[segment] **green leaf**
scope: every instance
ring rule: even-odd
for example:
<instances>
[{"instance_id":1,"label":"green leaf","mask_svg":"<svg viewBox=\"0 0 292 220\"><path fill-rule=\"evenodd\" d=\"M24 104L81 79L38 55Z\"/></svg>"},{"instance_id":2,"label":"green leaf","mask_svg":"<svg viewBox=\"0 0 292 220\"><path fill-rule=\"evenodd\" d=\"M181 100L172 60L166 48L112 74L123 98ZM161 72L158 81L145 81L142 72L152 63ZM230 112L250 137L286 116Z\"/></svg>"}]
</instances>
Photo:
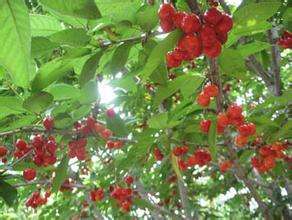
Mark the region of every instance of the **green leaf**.
<instances>
[{"instance_id":1,"label":"green leaf","mask_svg":"<svg viewBox=\"0 0 292 220\"><path fill-rule=\"evenodd\" d=\"M119 137L123 137L127 136L129 132L125 124L124 120L122 120L120 116L117 114L112 118L106 117L106 124L108 128L112 131L113 131L114 135Z\"/></svg>"},{"instance_id":2,"label":"green leaf","mask_svg":"<svg viewBox=\"0 0 292 220\"><path fill-rule=\"evenodd\" d=\"M74 122L70 115L71 114L65 113L61 113L54 116L55 126L58 129L62 129L69 128L73 126Z\"/></svg>"},{"instance_id":3,"label":"green leaf","mask_svg":"<svg viewBox=\"0 0 292 220\"><path fill-rule=\"evenodd\" d=\"M151 5L147 4L148 5L144 5L137 11L136 16L136 22L143 30L148 31L152 30L157 25L159 20L157 11L159 7L158 4ZM148 19L145 19L146 18Z\"/></svg>"},{"instance_id":4,"label":"green leaf","mask_svg":"<svg viewBox=\"0 0 292 220\"><path fill-rule=\"evenodd\" d=\"M111 60L105 65L105 69L104 71L109 74L115 74L122 71L128 59L129 54L130 50L133 45L131 44L121 44L113 52Z\"/></svg>"},{"instance_id":5,"label":"green leaf","mask_svg":"<svg viewBox=\"0 0 292 220\"><path fill-rule=\"evenodd\" d=\"M48 36L62 30L63 28L61 22L60 22L55 18L51 16L42 15L36 14L30 14L30 18L31 30L32 36Z\"/></svg>"},{"instance_id":6,"label":"green leaf","mask_svg":"<svg viewBox=\"0 0 292 220\"><path fill-rule=\"evenodd\" d=\"M12 206L16 202L17 198L17 189L8 183L0 179L0 197L2 197L5 202L8 206Z\"/></svg>"},{"instance_id":7,"label":"green leaf","mask_svg":"<svg viewBox=\"0 0 292 220\"><path fill-rule=\"evenodd\" d=\"M153 116L148 120L148 124L150 128L161 129L167 128L168 122L168 114L166 111L165 113L161 113Z\"/></svg>"},{"instance_id":8,"label":"green leaf","mask_svg":"<svg viewBox=\"0 0 292 220\"><path fill-rule=\"evenodd\" d=\"M97 100L98 100L99 96L97 84L95 80L92 80L85 84L81 91L81 95L78 99L81 104L89 104Z\"/></svg>"},{"instance_id":9,"label":"green leaf","mask_svg":"<svg viewBox=\"0 0 292 220\"><path fill-rule=\"evenodd\" d=\"M172 50L175 45L182 34L180 31L176 30L176 31L171 32L168 36L158 43L151 52L143 69L139 74L144 80L148 78L157 68L161 63L165 61L165 56L168 51Z\"/></svg>"},{"instance_id":10,"label":"green leaf","mask_svg":"<svg viewBox=\"0 0 292 220\"><path fill-rule=\"evenodd\" d=\"M141 4L141 0L125 0L121 1L113 0L95 0L96 3L102 14L102 17L109 17L112 21L117 23L121 21L129 21L133 22L135 19L135 14L139 8Z\"/></svg>"},{"instance_id":11,"label":"green leaf","mask_svg":"<svg viewBox=\"0 0 292 220\"><path fill-rule=\"evenodd\" d=\"M9 115L13 114L17 114L21 113L26 112L22 105L23 101L20 99L16 97L12 96L0 96L0 118L3 118Z\"/></svg>"},{"instance_id":12,"label":"green leaf","mask_svg":"<svg viewBox=\"0 0 292 220\"><path fill-rule=\"evenodd\" d=\"M238 46L237 50L238 50L243 58L244 58L252 54L254 54L266 49L270 48L271 45L270 44L265 42L256 41L248 44Z\"/></svg>"},{"instance_id":13,"label":"green leaf","mask_svg":"<svg viewBox=\"0 0 292 220\"><path fill-rule=\"evenodd\" d=\"M55 177L52 184L52 192L58 192L58 191L60 187L67 177L67 174L69 162L69 158L66 156L64 156L57 168L55 173Z\"/></svg>"},{"instance_id":14,"label":"green leaf","mask_svg":"<svg viewBox=\"0 0 292 220\"><path fill-rule=\"evenodd\" d=\"M31 38L30 23L27 8L23 0L14 0L6 1L0 1L0 49L0 65L4 66L8 72L13 82L17 85L21 87L27 88L29 85L29 83L33 76L33 72L31 66Z\"/></svg>"},{"instance_id":15,"label":"green leaf","mask_svg":"<svg viewBox=\"0 0 292 220\"><path fill-rule=\"evenodd\" d=\"M101 50L88 59L85 63L82 69L79 79L79 84L82 86L92 79L93 79L96 73L96 71L98 67L100 58L101 58L102 54Z\"/></svg>"},{"instance_id":16,"label":"green leaf","mask_svg":"<svg viewBox=\"0 0 292 220\"><path fill-rule=\"evenodd\" d=\"M41 90L45 88L65 75L71 70L73 69L74 59L56 59L47 63L40 68L36 76L32 82L32 89L33 91L37 91Z\"/></svg>"},{"instance_id":17,"label":"green leaf","mask_svg":"<svg viewBox=\"0 0 292 220\"><path fill-rule=\"evenodd\" d=\"M84 46L88 44L90 40L90 37L87 35L85 30L80 28L81 29L76 29L72 28L70 29L66 29L56 33L50 36L49 39L53 42L58 43L63 45L78 46Z\"/></svg>"},{"instance_id":18,"label":"green leaf","mask_svg":"<svg viewBox=\"0 0 292 220\"><path fill-rule=\"evenodd\" d=\"M180 89L181 89L183 94L187 96L193 93L199 86L202 83L203 79L202 77L198 76L187 75L183 75L183 76L178 77L174 80L169 82L166 86L162 86L158 87L158 89L154 98L154 102L155 106L158 106L162 101L170 96L176 92ZM187 86L185 88L185 86L187 82Z\"/></svg>"},{"instance_id":19,"label":"green leaf","mask_svg":"<svg viewBox=\"0 0 292 220\"><path fill-rule=\"evenodd\" d=\"M9 131L20 128L27 126L28 126L34 123L36 119L37 119L35 115L29 115L23 116L25 115L18 115L21 116L17 119L16 117L13 121L6 122L8 121L4 121L5 124L0 127L0 131L2 132L5 131Z\"/></svg>"},{"instance_id":20,"label":"green leaf","mask_svg":"<svg viewBox=\"0 0 292 220\"><path fill-rule=\"evenodd\" d=\"M216 140L217 136L216 133L216 129L217 125L216 120L212 120L212 121L208 134L208 142L209 148L212 158L213 161L216 161L217 159L217 151Z\"/></svg>"},{"instance_id":21,"label":"green leaf","mask_svg":"<svg viewBox=\"0 0 292 220\"><path fill-rule=\"evenodd\" d=\"M219 62L220 67L223 71L224 73L237 78L240 79L247 79L247 77L245 73L246 71L244 60L244 59L239 51L234 49L224 49L220 56L218 60ZM232 62L229 61L232 60Z\"/></svg>"},{"instance_id":22,"label":"green leaf","mask_svg":"<svg viewBox=\"0 0 292 220\"><path fill-rule=\"evenodd\" d=\"M66 15L88 19L97 19L101 17L100 13L94 1L95 0L61 0L63 1L55 0L40 0L40 3L49 8L59 13Z\"/></svg>"},{"instance_id":23,"label":"green leaf","mask_svg":"<svg viewBox=\"0 0 292 220\"><path fill-rule=\"evenodd\" d=\"M63 100L74 99L78 99L79 96L81 91L73 86L68 84L61 83L59 84L54 84L50 86L46 89L46 91L54 96L54 100L58 101Z\"/></svg>"},{"instance_id":24,"label":"green leaf","mask_svg":"<svg viewBox=\"0 0 292 220\"><path fill-rule=\"evenodd\" d=\"M150 77L151 81L155 82L153 83L158 83L159 85L163 85L165 86L167 84L168 80L168 72L165 64L163 63L161 63L156 70L152 73Z\"/></svg>"},{"instance_id":25,"label":"green leaf","mask_svg":"<svg viewBox=\"0 0 292 220\"><path fill-rule=\"evenodd\" d=\"M275 2L266 2L254 3L250 3L240 8L236 11L234 12L233 17L234 23L237 25L249 26L256 23L263 21L265 21L276 13L281 4L277 1L273 1Z\"/></svg>"},{"instance_id":26,"label":"green leaf","mask_svg":"<svg viewBox=\"0 0 292 220\"><path fill-rule=\"evenodd\" d=\"M60 46L56 43L51 42L50 40L44 37L35 37L33 38L32 39L32 44L31 53L33 58L38 58L44 56L50 55L56 47Z\"/></svg>"},{"instance_id":27,"label":"green leaf","mask_svg":"<svg viewBox=\"0 0 292 220\"><path fill-rule=\"evenodd\" d=\"M46 110L46 108L52 104L53 100L53 96L50 94L46 92L41 92L33 94L24 101L23 106L25 108L35 113L39 113L45 110Z\"/></svg>"}]
</instances>

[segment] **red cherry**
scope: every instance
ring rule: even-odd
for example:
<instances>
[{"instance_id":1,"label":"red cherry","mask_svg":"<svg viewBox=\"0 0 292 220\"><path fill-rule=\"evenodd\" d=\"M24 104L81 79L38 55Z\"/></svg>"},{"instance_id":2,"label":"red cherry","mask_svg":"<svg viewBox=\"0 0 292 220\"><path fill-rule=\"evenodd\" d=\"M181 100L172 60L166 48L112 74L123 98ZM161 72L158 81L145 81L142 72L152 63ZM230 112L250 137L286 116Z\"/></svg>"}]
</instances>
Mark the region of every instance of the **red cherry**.
<instances>
[{"instance_id":1,"label":"red cherry","mask_svg":"<svg viewBox=\"0 0 292 220\"><path fill-rule=\"evenodd\" d=\"M181 28L183 21L184 18L187 14L184 12L177 12L173 17L173 22L175 27L177 28Z\"/></svg>"},{"instance_id":2,"label":"red cherry","mask_svg":"<svg viewBox=\"0 0 292 220\"><path fill-rule=\"evenodd\" d=\"M100 188L98 189L93 190L90 192L90 196L91 200L95 202L96 201L101 201L104 197L104 192L102 188Z\"/></svg>"},{"instance_id":3,"label":"red cherry","mask_svg":"<svg viewBox=\"0 0 292 220\"><path fill-rule=\"evenodd\" d=\"M131 185L134 181L134 178L133 177L128 175L128 176L125 177L124 180L127 185Z\"/></svg>"},{"instance_id":4,"label":"red cherry","mask_svg":"<svg viewBox=\"0 0 292 220\"><path fill-rule=\"evenodd\" d=\"M212 122L210 121L212 120L202 120L200 123L200 130L204 133L208 133L209 130Z\"/></svg>"},{"instance_id":5,"label":"red cherry","mask_svg":"<svg viewBox=\"0 0 292 220\"><path fill-rule=\"evenodd\" d=\"M124 146L124 142L122 141L115 141L114 144L114 148L118 149Z\"/></svg>"},{"instance_id":6,"label":"red cherry","mask_svg":"<svg viewBox=\"0 0 292 220\"><path fill-rule=\"evenodd\" d=\"M219 164L219 168L222 173L224 173L229 170L232 166L233 165L232 161L228 160L225 161Z\"/></svg>"},{"instance_id":7,"label":"red cherry","mask_svg":"<svg viewBox=\"0 0 292 220\"><path fill-rule=\"evenodd\" d=\"M0 146L0 158L3 157L5 157L8 151L6 147L4 146Z\"/></svg>"},{"instance_id":8,"label":"red cherry","mask_svg":"<svg viewBox=\"0 0 292 220\"><path fill-rule=\"evenodd\" d=\"M154 156L156 161L160 161L163 160L163 156L164 157L162 153L158 147L155 147L154 150Z\"/></svg>"},{"instance_id":9,"label":"red cherry","mask_svg":"<svg viewBox=\"0 0 292 220\"><path fill-rule=\"evenodd\" d=\"M252 123L247 123L245 124L244 124L239 127L238 126L238 131L241 136L251 136L255 134L256 132L256 126Z\"/></svg>"},{"instance_id":10,"label":"red cherry","mask_svg":"<svg viewBox=\"0 0 292 220\"><path fill-rule=\"evenodd\" d=\"M223 127L217 124L216 129L217 134L223 134L225 129L225 127Z\"/></svg>"},{"instance_id":11,"label":"red cherry","mask_svg":"<svg viewBox=\"0 0 292 220\"><path fill-rule=\"evenodd\" d=\"M95 126L95 132L98 133L102 132L105 128L102 124L96 123Z\"/></svg>"},{"instance_id":12,"label":"red cherry","mask_svg":"<svg viewBox=\"0 0 292 220\"><path fill-rule=\"evenodd\" d=\"M214 97L218 96L219 92L219 90L217 86L218 85L211 84L209 84L205 86L203 92L210 97Z\"/></svg>"},{"instance_id":13,"label":"red cherry","mask_svg":"<svg viewBox=\"0 0 292 220\"><path fill-rule=\"evenodd\" d=\"M228 126L229 122L229 120L226 114L224 113L219 113L217 116L217 125L224 128Z\"/></svg>"},{"instance_id":14,"label":"red cherry","mask_svg":"<svg viewBox=\"0 0 292 220\"><path fill-rule=\"evenodd\" d=\"M170 32L175 29L173 22L168 20L161 20L160 22L160 26L164 33L166 33Z\"/></svg>"},{"instance_id":15,"label":"red cherry","mask_svg":"<svg viewBox=\"0 0 292 220\"><path fill-rule=\"evenodd\" d=\"M42 135L40 134L38 134L34 136L32 140L32 144L34 148L42 148L44 144Z\"/></svg>"},{"instance_id":16,"label":"red cherry","mask_svg":"<svg viewBox=\"0 0 292 220\"><path fill-rule=\"evenodd\" d=\"M107 139L108 139L113 135L112 131L108 129L104 129L100 134L102 138Z\"/></svg>"},{"instance_id":17,"label":"red cherry","mask_svg":"<svg viewBox=\"0 0 292 220\"><path fill-rule=\"evenodd\" d=\"M4 163L4 164L8 162L6 161L8 161L6 157L5 157L1 159L2 163Z\"/></svg>"},{"instance_id":18,"label":"red cherry","mask_svg":"<svg viewBox=\"0 0 292 220\"><path fill-rule=\"evenodd\" d=\"M88 117L87 117L86 121L86 125L90 130L91 131L95 131L95 126L96 122L95 118L94 118L90 116Z\"/></svg>"},{"instance_id":19,"label":"red cherry","mask_svg":"<svg viewBox=\"0 0 292 220\"><path fill-rule=\"evenodd\" d=\"M222 17L221 21L215 26L215 31L218 33L223 33L223 34L228 32L232 29L233 25L233 23L232 19L229 15L223 14Z\"/></svg>"},{"instance_id":20,"label":"red cherry","mask_svg":"<svg viewBox=\"0 0 292 220\"><path fill-rule=\"evenodd\" d=\"M48 116L45 118L44 117L43 124L44 128L49 131L50 130L52 130L54 126L54 119L52 117Z\"/></svg>"},{"instance_id":21,"label":"red cherry","mask_svg":"<svg viewBox=\"0 0 292 220\"><path fill-rule=\"evenodd\" d=\"M175 147L172 151L175 156L181 156L187 153L189 148L189 147L185 145L186 146L179 146Z\"/></svg>"},{"instance_id":22,"label":"red cherry","mask_svg":"<svg viewBox=\"0 0 292 220\"><path fill-rule=\"evenodd\" d=\"M188 53L190 58L192 59L201 55L202 51L202 45L200 40L197 36L190 34L191 35L186 35L180 39L179 43L178 41L178 46L181 50L189 52Z\"/></svg>"},{"instance_id":23,"label":"red cherry","mask_svg":"<svg viewBox=\"0 0 292 220\"><path fill-rule=\"evenodd\" d=\"M227 110L227 116L231 118L237 118L242 115L242 107L236 104L233 104L229 106Z\"/></svg>"},{"instance_id":24,"label":"red cherry","mask_svg":"<svg viewBox=\"0 0 292 220\"><path fill-rule=\"evenodd\" d=\"M111 149L113 149L115 146L115 142L113 141L107 141L107 143L106 143L108 148Z\"/></svg>"},{"instance_id":25,"label":"red cherry","mask_svg":"<svg viewBox=\"0 0 292 220\"><path fill-rule=\"evenodd\" d=\"M209 106L210 102L210 97L204 93L202 92L198 95L197 100L197 102L200 106L205 107Z\"/></svg>"},{"instance_id":26,"label":"red cherry","mask_svg":"<svg viewBox=\"0 0 292 220\"><path fill-rule=\"evenodd\" d=\"M212 47L216 42L217 41L216 34L213 28L209 26L205 25L202 29L200 33L200 36L202 40L203 47Z\"/></svg>"},{"instance_id":27,"label":"red cherry","mask_svg":"<svg viewBox=\"0 0 292 220\"><path fill-rule=\"evenodd\" d=\"M116 117L115 116L115 112L113 108L109 109L106 111L106 113L107 117L112 118Z\"/></svg>"},{"instance_id":28,"label":"red cherry","mask_svg":"<svg viewBox=\"0 0 292 220\"><path fill-rule=\"evenodd\" d=\"M45 146L46 150L51 154L54 155L55 154L57 149L57 145L55 141L50 141L52 140L48 141L46 145Z\"/></svg>"},{"instance_id":29,"label":"red cherry","mask_svg":"<svg viewBox=\"0 0 292 220\"><path fill-rule=\"evenodd\" d=\"M178 166L180 170L185 171L187 169L188 165L184 160L180 159L178 161Z\"/></svg>"},{"instance_id":30,"label":"red cherry","mask_svg":"<svg viewBox=\"0 0 292 220\"><path fill-rule=\"evenodd\" d=\"M227 42L228 38L228 37L227 33L216 33L216 37L218 41L222 44L225 44Z\"/></svg>"},{"instance_id":31,"label":"red cherry","mask_svg":"<svg viewBox=\"0 0 292 220\"><path fill-rule=\"evenodd\" d=\"M16 148L17 148L21 151L26 150L28 146L27 145L26 141L22 139L17 139L17 140L15 144Z\"/></svg>"},{"instance_id":32,"label":"red cherry","mask_svg":"<svg viewBox=\"0 0 292 220\"><path fill-rule=\"evenodd\" d=\"M176 59L177 55L178 54L176 54L172 51L173 52L168 52L166 56L166 63L168 68L172 68L179 67L181 64L182 60L180 60Z\"/></svg>"},{"instance_id":33,"label":"red cherry","mask_svg":"<svg viewBox=\"0 0 292 220\"><path fill-rule=\"evenodd\" d=\"M247 144L248 140L248 137L239 135L235 137L235 145L239 147L242 147Z\"/></svg>"},{"instance_id":34,"label":"red cherry","mask_svg":"<svg viewBox=\"0 0 292 220\"><path fill-rule=\"evenodd\" d=\"M25 180L29 181L33 180L36 176L36 170L29 168L27 170L26 168L23 172L23 176Z\"/></svg>"},{"instance_id":35,"label":"red cherry","mask_svg":"<svg viewBox=\"0 0 292 220\"><path fill-rule=\"evenodd\" d=\"M172 4L162 4L160 7L158 14L160 19L163 20L172 20L172 19L176 12L176 10L173 6Z\"/></svg>"},{"instance_id":36,"label":"red cherry","mask_svg":"<svg viewBox=\"0 0 292 220\"><path fill-rule=\"evenodd\" d=\"M197 15L193 14L188 14L184 16L181 26L182 31L187 34L192 34L199 31L201 27L200 21Z\"/></svg>"},{"instance_id":37,"label":"red cherry","mask_svg":"<svg viewBox=\"0 0 292 220\"><path fill-rule=\"evenodd\" d=\"M221 50L222 48L220 43L217 39L214 44L210 47L204 47L203 49L203 53L210 58L214 58L219 56L221 52Z\"/></svg>"},{"instance_id":38,"label":"red cherry","mask_svg":"<svg viewBox=\"0 0 292 220\"><path fill-rule=\"evenodd\" d=\"M222 14L217 8L213 7L209 9L204 15L204 19L206 22L211 24L214 25L218 24L221 20L222 18Z\"/></svg>"},{"instance_id":39,"label":"red cherry","mask_svg":"<svg viewBox=\"0 0 292 220\"><path fill-rule=\"evenodd\" d=\"M121 203L121 208L123 212L129 212L132 204L131 203L130 201L126 200Z\"/></svg>"}]
</instances>

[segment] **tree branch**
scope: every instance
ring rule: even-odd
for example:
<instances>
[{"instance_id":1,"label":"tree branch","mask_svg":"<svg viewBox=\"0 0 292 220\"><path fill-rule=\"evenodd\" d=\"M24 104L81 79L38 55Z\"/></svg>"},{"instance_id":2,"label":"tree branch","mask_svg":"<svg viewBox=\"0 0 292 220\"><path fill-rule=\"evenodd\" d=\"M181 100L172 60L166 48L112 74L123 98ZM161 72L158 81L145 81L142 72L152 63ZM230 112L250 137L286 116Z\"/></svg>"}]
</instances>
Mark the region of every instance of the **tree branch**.
<instances>
[{"instance_id":1,"label":"tree branch","mask_svg":"<svg viewBox=\"0 0 292 220\"><path fill-rule=\"evenodd\" d=\"M281 57L280 50L277 44L276 43L277 36L277 32L274 27L272 29L267 31L268 39L271 45L271 56L272 60L271 65L271 72L273 73L274 81L274 95L276 96L280 96L281 94L281 88L280 69L280 65Z\"/></svg>"},{"instance_id":2,"label":"tree branch","mask_svg":"<svg viewBox=\"0 0 292 220\"><path fill-rule=\"evenodd\" d=\"M192 12L194 12L196 14L201 17L202 15L202 13L199 7L199 5L197 1L198 0L187 0L187 3Z\"/></svg>"}]
</instances>

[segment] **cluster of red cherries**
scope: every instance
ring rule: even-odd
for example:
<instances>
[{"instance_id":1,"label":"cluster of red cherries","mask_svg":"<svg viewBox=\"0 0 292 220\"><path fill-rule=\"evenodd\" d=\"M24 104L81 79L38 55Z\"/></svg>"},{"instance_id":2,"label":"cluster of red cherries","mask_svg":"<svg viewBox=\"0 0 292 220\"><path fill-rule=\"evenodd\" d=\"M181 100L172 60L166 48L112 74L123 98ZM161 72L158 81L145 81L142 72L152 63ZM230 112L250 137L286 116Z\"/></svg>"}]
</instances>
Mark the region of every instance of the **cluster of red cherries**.
<instances>
[{"instance_id":1,"label":"cluster of red cherries","mask_svg":"<svg viewBox=\"0 0 292 220\"><path fill-rule=\"evenodd\" d=\"M3 163L6 163L7 162L7 158L6 157L8 153L8 149L4 146L0 146L0 158Z\"/></svg>"},{"instance_id":2,"label":"cluster of red cherries","mask_svg":"<svg viewBox=\"0 0 292 220\"><path fill-rule=\"evenodd\" d=\"M292 49L292 33L288 31L284 31L284 32L281 38L277 40L278 45L285 49Z\"/></svg>"},{"instance_id":3,"label":"cluster of red cherries","mask_svg":"<svg viewBox=\"0 0 292 220\"><path fill-rule=\"evenodd\" d=\"M131 208L132 204L133 190L130 188L124 188L120 186L115 186L112 190L110 194L111 197L117 202L120 207L122 212L129 212Z\"/></svg>"},{"instance_id":4,"label":"cluster of red cherries","mask_svg":"<svg viewBox=\"0 0 292 220\"><path fill-rule=\"evenodd\" d=\"M209 151L208 151L204 149L199 149L195 150L195 152L185 160L183 158L188 152L189 151L189 147L186 145L182 145L184 146L177 146L173 148L172 153L177 157L179 157L178 162L179 169L183 171L190 167L197 165L202 166L207 165L212 159L210 154ZM161 161L164 157L163 153L162 153L158 147L155 147L153 152L155 160L157 161Z\"/></svg>"},{"instance_id":5,"label":"cluster of red cherries","mask_svg":"<svg viewBox=\"0 0 292 220\"><path fill-rule=\"evenodd\" d=\"M90 192L90 197L91 201L95 202L100 201L104 198L104 190L102 188L98 188L96 189L95 189L91 191Z\"/></svg>"},{"instance_id":6,"label":"cluster of red cherries","mask_svg":"<svg viewBox=\"0 0 292 220\"><path fill-rule=\"evenodd\" d=\"M35 191L37 192L33 192L33 194L28 198L26 202L26 206L29 207L34 208L34 209L38 207L46 204L47 203L47 199L49 198L51 194L50 192L46 192L44 197L41 195L40 191Z\"/></svg>"},{"instance_id":7,"label":"cluster of red cherries","mask_svg":"<svg viewBox=\"0 0 292 220\"><path fill-rule=\"evenodd\" d=\"M200 106L204 107L208 107L212 98L215 97L217 97L219 93L219 90L217 86L213 84L206 84L201 93L197 96L197 102Z\"/></svg>"},{"instance_id":8,"label":"cluster of red cherries","mask_svg":"<svg viewBox=\"0 0 292 220\"><path fill-rule=\"evenodd\" d=\"M204 15L201 20L196 14L177 11L172 4L162 4L159 11L160 25L163 31L167 33L174 30L176 28L180 29L185 34L179 41L177 47L166 55L166 61L169 68L179 67L183 61L189 61L199 57L202 53L210 58L214 58L220 56L222 44L226 42L228 37L227 33L232 29L233 23L232 18L228 15L219 11L216 6L211 7Z\"/></svg>"},{"instance_id":9,"label":"cluster of red cherries","mask_svg":"<svg viewBox=\"0 0 292 220\"><path fill-rule=\"evenodd\" d=\"M289 160L289 157L283 152L287 149L287 145L278 142L271 145L267 145L260 147L259 151L257 156L255 156L251 159L251 163L253 167L261 173L267 172L268 171L272 169L276 166L276 160L284 159L285 160Z\"/></svg>"}]
</instances>

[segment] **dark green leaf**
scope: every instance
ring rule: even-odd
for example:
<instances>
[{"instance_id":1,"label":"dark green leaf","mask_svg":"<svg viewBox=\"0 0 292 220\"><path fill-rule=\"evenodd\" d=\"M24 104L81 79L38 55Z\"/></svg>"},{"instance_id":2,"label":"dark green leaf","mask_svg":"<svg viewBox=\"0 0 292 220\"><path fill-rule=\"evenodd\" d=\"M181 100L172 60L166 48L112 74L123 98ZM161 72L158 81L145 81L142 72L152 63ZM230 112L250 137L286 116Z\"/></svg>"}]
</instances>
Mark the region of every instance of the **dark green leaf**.
<instances>
[{"instance_id":1,"label":"dark green leaf","mask_svg":"<svg viewBox=\"0 0 292 220\"><path fill-rule=\"evenodd\" d=\"M153 29L158 23L158 21L159 21L157 12L159 7L158 6L157 4L152 5L146 4L148 5L144 5L137 11L136 16L136 21L139 26L146 31L149 31ZM146 18L148 19L145 19Z\"/></svg>"},{"instance_id":2,"label":"dark green leaf","mask_svg":"<svg viewBox=\"0 0 292 220\"><path fill-rule=\"evenodd\" d=\"M57 43L54 43L52 42L48 39L44 37L35 37L33 38L32 39L32 49L31 53L33 58L38 58L44 56L50 55L55 48L59 46Z\"/></svg>"},{"instance_id":3,"label":"dark green leaf","mask_svg":"<svg viewBox=\"0 0 292 220\"><path fill-rule=\"evenodd\" d=\"M17 192L16 188L15 188L11 185L4 181L0 179L0 197L2 197L4 201L5 201L8 206L12 206L16 201L17 197Z\"/></svg>"},{"instance_id":4,"label":"dark green leaf","mask_svg":"<svg viewBox=\"0 0 292 220\"><path fill-rule=\"evenodd\" d=\"M112 118L106 117L107 128L108 127L112 132L113 130L114 135L119 137L123 137L127 136L129 132L125 124L125 121L121 119L121 117L117 114Z\"/></svg>"}]
</instances>

